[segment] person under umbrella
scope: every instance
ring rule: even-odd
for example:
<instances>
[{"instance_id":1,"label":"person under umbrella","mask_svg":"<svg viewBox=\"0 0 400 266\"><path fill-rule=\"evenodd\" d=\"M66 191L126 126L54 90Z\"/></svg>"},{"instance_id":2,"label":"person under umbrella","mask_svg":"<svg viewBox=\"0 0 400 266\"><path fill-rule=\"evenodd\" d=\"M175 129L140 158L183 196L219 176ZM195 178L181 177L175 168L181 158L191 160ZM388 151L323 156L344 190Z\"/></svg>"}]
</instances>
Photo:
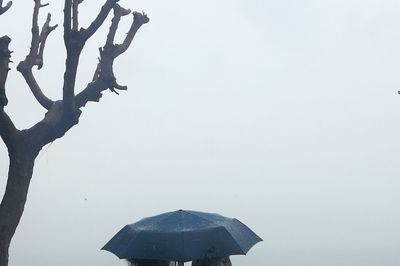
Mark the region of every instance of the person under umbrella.
<instances>
[{"instance_id":1,"label":"person under umbrella","mask_svg":"<svg viewBox=\"0 0 400 266\"><path fill-rule=\"evenodd\" d=\"M139 259L127 259L129 266L170 266L170 262L169 261L161 260L140 259Z\"/></svg>"},{"instance_id":2,"label":"person under umbrella","mask_svg":"<svg viewBox=\"0 0 400 266\"><path fill-rule=\"evenodd\" d=\"M225 217L214 213L209 213L187 210L179 210L177 211L169 212L150 217L144 218L135 223L126 225L104 245L102 249L113 253L121 259L140 258L171 261L179 262L181 266L185 262L190 261L201 260L204 258L221 258L233 255L246 254L252 246L263 240L258 236L249 228L237 219Z\"/></svg>"},{"instance_id":3,"label":"person under umbrella","mask_svg":"<svg viewBox=\"0 0 400 266\"><path fill-rule=\"evenodd\" d=\"M192 261L192 266L233 266L229 257L217 257L219 258L215 258L199 260Z\"/></svg>"}]
</instances>

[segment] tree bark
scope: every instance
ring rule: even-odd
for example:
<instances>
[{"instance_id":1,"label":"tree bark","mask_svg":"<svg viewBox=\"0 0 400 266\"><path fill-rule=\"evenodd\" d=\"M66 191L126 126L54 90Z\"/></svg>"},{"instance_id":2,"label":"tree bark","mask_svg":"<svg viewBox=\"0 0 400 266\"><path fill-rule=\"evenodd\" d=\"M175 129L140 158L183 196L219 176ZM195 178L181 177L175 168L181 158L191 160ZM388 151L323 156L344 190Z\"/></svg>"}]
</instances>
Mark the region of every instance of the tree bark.
<instances>
[{"instance_id":1,"label":"tree bark","mask_svg":"<svg viewBox=\"0 0 400 266\"><path fill-rule=\"evenodd\" d=\"M26 147L13 152L8 153L10 161L8 177L5 194L0 205L0 266L8 266L9 249L10 243L22 216L27 197L29 185L32 177L36 154L26 150Z\"/></svg>"}]
</instances>

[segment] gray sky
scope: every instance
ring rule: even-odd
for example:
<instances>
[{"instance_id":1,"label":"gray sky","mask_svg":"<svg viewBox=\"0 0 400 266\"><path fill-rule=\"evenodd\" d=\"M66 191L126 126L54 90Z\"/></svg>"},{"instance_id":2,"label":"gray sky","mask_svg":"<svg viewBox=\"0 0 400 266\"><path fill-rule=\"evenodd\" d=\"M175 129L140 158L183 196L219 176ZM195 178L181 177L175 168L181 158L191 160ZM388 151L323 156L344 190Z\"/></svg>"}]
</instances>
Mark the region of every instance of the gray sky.
<instances>
[{"instance_id":1,"label":"gray sky","mask_svg":"<svg viewBox=\"0 0 400 266\"><path fill-rule=\"evenodd\" d=\"M10 266L31 265L125 265L113 255L99 250L122 226L146 216L179 209L188 209L219 213L240 219L266 240L255 246L246 257L234 256L233 261L236 266L253 265L296 266L329 265L395 265L400 263L399 165L400 149L400 96L396 94L400 83L400 2L392 0L263 1L259 0L182 1L122 0L120 5L148 13L151 21L140 30L130 50L116 62L116 73L120 83L129 85L129 90L117 96L107 92L100 103L93 103L84 108L79 124L63 138L44 148L38 158L24 215L12 244ZM33 2L15 0L12 9L1 17L1 34L12 36L13 68L27 55L30 41L30 18ZM28 127L43 117L44 112L31 95L20 74L13 70L7 82L9 103L7 110L20 128ZM60 98L65 55L61 27L49 37L43 69L36 74L43 89L53 98ZM108 24L88 43L81 60L78 88L83 88L93 75L99 46L103 44ZM88 25L98 10L100 1L86 0L80 13L83 26ZM4 191L8 160L5 146L0 144L0 193ZM62 24L62 1L49 1L51 6L41 11L51 11L54 23ZM124 37L129 20L119 35Z\"/></svg>"}]
</instances>

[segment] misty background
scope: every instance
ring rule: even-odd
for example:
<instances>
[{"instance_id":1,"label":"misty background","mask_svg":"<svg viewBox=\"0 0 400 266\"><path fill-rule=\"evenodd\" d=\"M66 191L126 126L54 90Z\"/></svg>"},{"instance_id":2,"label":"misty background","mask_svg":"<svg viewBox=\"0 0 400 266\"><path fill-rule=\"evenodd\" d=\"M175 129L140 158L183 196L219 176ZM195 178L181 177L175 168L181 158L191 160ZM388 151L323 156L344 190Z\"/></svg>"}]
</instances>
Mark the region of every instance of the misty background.
<instances>
[{"instance_id":1,"label":"misty background","mask_svg":"<svg viewBox=\"0 0 400 266\"><path fill-rule=\"evenodd\" d=\"M11 246L9 266L32 265L127 265L112 254L99 249L123 226L144 217L181 209L215 212L241 220L265 240L250 250L247 256L232 256L234 266L256 265L291 266L400 266L399 160L400 156L400 97L397 93L400 82L400 2L392 0L328 0L322 1L218 0L190 1L120 0L121 5L138 11L145 10L151 21L140 29L129 50L115 62L115 73L120 84L127 85L129 89L118 96L110 92L105 93L100 103L90 103L84 108L79 123L62 138L44 148L37 160L25 211ZM28 54L33 1L15 0L11 10L0 17L0 35L10 35L13 65L6 85L9 102L6 110L19 128L29 127L43 118L44 111L31 94L16 66ZM34 72L45 93L53 99L61 98L65 51L62 38L62 1L49 1L51 6L41 9L41 23L51 11L53 24L58 23L59 28L49 36L45 52L44 68ZM109 19L88 43L81 58L76 92L85 87L94 73L99 47L103 45L109 25ZM86 27L96 15L103 1L85 0L80 9L80 25ZM0 146L0 194L4 193L8 164L7 152L3 142ZM126 17L118 35L123 39L132 19Z\"/></svg>"}]
</instances>

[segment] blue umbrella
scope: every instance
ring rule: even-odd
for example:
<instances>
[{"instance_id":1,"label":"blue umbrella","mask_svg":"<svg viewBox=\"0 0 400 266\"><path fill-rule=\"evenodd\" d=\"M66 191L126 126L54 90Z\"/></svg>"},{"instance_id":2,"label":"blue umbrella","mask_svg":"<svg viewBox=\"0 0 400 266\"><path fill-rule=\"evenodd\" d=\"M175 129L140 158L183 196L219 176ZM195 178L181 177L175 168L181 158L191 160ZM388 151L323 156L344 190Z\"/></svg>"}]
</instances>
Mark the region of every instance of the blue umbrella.
<instances>
[{"instance_id":1,"label":"blue umbrella","mask_svg":"<svg viewBox=\"0 0 400 266\"><path fill-rule=\"evenodd\" d=\"M154 259L184 262L199 259L218 257L240 254L246 254L253 245L263 240L252 231L245 225L236 219L229 218L216 214L185 210L179 210L145 218L133 224L125 225L102 249L112 252L121 259L125 258L146 259Z\"/></svg>"}]
</instances>

